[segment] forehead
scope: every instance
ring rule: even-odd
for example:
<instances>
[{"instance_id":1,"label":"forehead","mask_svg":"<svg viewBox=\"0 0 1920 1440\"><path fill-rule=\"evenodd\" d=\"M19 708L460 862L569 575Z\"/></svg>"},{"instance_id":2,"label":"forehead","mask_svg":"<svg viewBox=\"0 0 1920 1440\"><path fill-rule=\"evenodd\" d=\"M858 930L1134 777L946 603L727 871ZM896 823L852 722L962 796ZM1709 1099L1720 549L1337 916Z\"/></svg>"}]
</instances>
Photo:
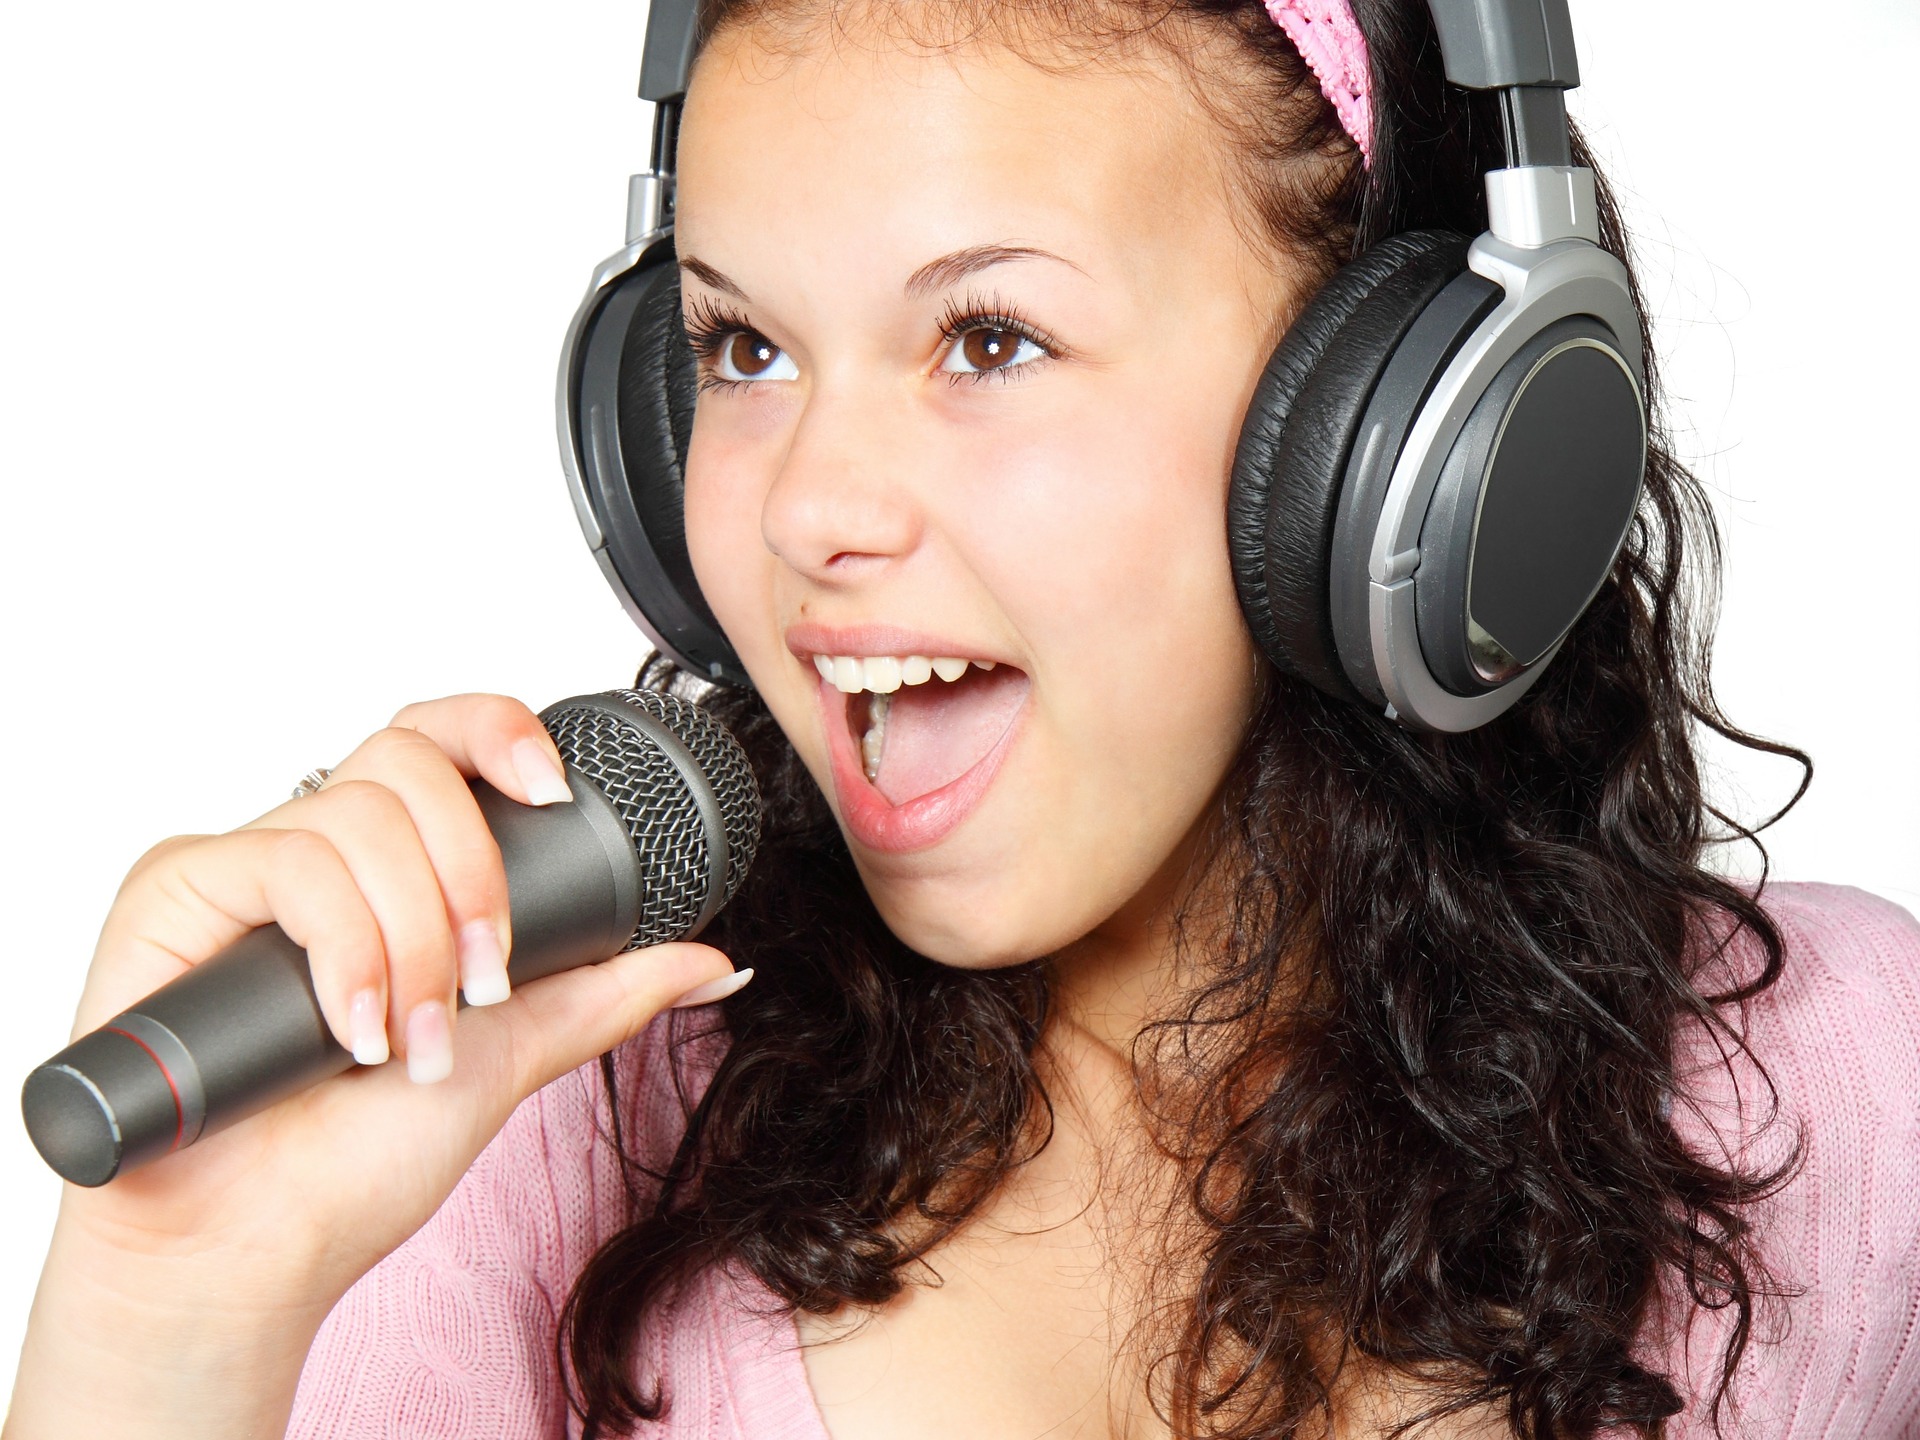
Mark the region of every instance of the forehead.
<instances>
[{"instance_id":1,"label":"forehead","mask_svg":"<svg viewBox=\"0 0 1920 1440\"><path fill-rule=\"evenodd\" d=\"M1223 139L1198 102L1183 66L1147 46L1117 63L1052 63L988 41L935 47L838 24L769 36L750 25L723 30L708 46L694 69L681 139L679 224L686 246L699 253L748 224L801 245L810 234L856 249L881 250L895 243L929 246L986 223L1004 240L1018 233L1118 253L1182 243L1208 250L1232 241Z\"/></svg>"}]
</instances>

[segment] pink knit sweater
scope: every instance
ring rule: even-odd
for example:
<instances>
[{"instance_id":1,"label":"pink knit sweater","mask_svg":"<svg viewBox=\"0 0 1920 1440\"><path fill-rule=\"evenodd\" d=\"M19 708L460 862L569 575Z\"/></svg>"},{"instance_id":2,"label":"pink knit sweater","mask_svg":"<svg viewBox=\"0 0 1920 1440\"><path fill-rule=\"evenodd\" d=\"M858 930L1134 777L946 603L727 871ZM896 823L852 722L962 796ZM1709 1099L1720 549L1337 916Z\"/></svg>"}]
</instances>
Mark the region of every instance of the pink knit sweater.
<instances>
[{"instance_id":1,"label":"pink knit sweater","mask_svg":"<svg viewBox=\"0 0 1920 1440\"><path fill-rule=\"evenodd\" d=\"M1780 884L1766 894L1789 944L1785 977L1751 1007L1749 1039L1775 1081L1786 1112L1803 1125L1805 1168L1764 1215L1766 1251L1777 1272L1801 1290L1775 1334L1749 1349L1737 1386L1736 1435L1870 1440L1920 1437L1920 925L1901 908L1854 889ZM315 1342L300 1383L290 1437L486 1437L490 1440L578 1437L553 1354L557 1317L574 1277L621 1220L620 1187L595 1066L586 1066L526 1101L430 1223L365 1277L336 1308ZM751 1277L709 1273L650 1343L649 1372L662 1377L673 1403L658 1433L680 1440L829 1440L810 1392L792 1321ZM1745 1120L1736 1119L1733 1082L1696 1035L1678 1041L1699 1076L1675 1117L1692 1144L1779 1144L1783 1131L1754 1138L1752 1076L1744 1076ZM666 1025L701 1012L672 1012L617 1056L644 1103L628 1137L658 1159L671 1149L681 1121L666 1066ZM1664 1338L1670 1370L1697 1394L1722 1330L1705 1316L1687 1337ZM1711 1433L1697 1405L1674 1428L1684 1438ZM724 1042L715 1037L701 1059L710 1068Z\"/></svg>"}]
</instances>

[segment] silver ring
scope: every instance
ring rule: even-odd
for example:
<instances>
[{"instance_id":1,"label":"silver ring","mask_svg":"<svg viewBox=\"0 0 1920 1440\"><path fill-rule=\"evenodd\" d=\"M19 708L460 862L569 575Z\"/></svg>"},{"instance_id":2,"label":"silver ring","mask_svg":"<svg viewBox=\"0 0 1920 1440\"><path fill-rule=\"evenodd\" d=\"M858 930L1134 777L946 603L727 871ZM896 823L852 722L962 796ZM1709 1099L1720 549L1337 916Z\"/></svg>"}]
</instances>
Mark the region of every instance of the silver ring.
<instances>
[{"instance_id":1,"label":"silver ring","mask_svg":"<svg viewBox=\"0 0 1920 1440\"><path fill-rule=\"evenodd\" d=\"M316 767L308 772L298 783L291 792L291 798L295 799L307 797L319 791L332 773L332 767Z\"/></svg>"}]
</instances>

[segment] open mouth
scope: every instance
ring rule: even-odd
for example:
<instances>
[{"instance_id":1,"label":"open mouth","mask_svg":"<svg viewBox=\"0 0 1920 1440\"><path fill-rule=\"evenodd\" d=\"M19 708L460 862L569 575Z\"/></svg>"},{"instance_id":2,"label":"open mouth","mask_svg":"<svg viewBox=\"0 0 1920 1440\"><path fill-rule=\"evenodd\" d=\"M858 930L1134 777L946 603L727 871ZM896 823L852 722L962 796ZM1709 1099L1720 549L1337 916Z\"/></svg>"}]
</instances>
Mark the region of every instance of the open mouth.
<instances>
[{"instance_id":1,"label":"open mouth","mask_svg":"<svg viewBox=\"0 0 1920 1440\"><path fill-rule=\"evenodd\" d=\"M815 655L814 663L822 678L844 694L844 720L867 781L889 805L898 807L942 789L963 777L994 749L1017 717L1030 685L1026 673L1011 665L955 657L895 656L866 657Z\"/></svg>"}]
</instances>

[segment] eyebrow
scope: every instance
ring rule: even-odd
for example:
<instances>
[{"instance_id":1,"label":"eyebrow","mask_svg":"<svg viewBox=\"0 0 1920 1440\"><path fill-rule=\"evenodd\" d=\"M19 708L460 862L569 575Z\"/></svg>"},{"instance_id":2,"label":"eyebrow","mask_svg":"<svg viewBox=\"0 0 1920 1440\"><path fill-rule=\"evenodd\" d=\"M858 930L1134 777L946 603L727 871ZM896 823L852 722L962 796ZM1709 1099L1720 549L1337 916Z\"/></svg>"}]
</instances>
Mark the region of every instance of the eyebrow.
<instances>
[{"instance_id":1,"label":"eyebrow","mask_svg":"<svg viewBox=\"0 0 1920 1440\"><path fill-rule=\"evenodd\" d=\"M1051 260L1077 270L1081 268L1060 256L1036 247L995 244L988 244L959 250L923 265L906 282L904 293L909 299L917 299L944 289L981 270L1006 262L1033 259Z\"/></svg>"},{"instance_id":2,"label":"eyebrow","mask_svg":"<svg viewBox=\"0 0 1920 1440\"><path fill-rule=\"evenodd\" d=\"M697 278L709 286L744 302L750 299L742 287L716 268L692 256L682 256L679 261L680 268L691 273Z\"/></svg>"},{"instance_id":3,"label":"eyebrow","mask_svg":"<svg viewBox=\"0 0 1920 1440\"><path fill-rule=\"evenodd\" d=\"M904 293L908 299L917 299L944 289L981 270L1010 261L1037 259L1053 261L1085 273L1079 266L1061 256L1037 247L997 244L989 244L965 248L940 257L922 266L911 275L904 286ZM693 256L682 256L679 262L681 267L712 288L745 302L751 299L740 285L715 267Z\"/></svg>"}]
</instances>

